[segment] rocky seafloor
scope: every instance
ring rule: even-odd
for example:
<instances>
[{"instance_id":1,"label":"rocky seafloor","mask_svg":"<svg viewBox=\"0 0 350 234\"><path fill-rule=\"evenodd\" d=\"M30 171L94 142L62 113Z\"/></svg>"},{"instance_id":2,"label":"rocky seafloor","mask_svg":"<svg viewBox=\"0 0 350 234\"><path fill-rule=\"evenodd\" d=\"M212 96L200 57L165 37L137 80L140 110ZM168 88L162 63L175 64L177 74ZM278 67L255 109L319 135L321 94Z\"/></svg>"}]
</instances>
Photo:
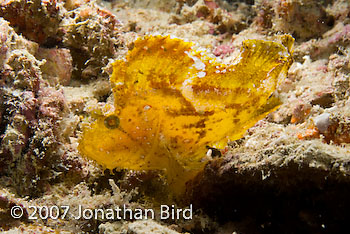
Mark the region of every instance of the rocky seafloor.
<instances>
[{"instance_id":1,"label":"rocky seafloor","mask_svg":"<svg viewBox=\"0 0 350 234\"><path fill-rule=\"evenodd\" d=\"M255 0L238 1L230 0L136 0L132 1L44 0L0 0L0 230L5 233L249 233L336 233L348 229L350 202L350 4L348 0ZM160 219L158 214L154 219L104 219L100 217L88 219L71 217L45 218L49 211L41 208L41 217L33 219L33 207L54 207L70 206L70 213L77 213L80 206L91 209L110 209L118 206L141 210L154 209L158 213L164 180L160 172L109 171L79 154L77 147L83 123L92 121L92 112L113 101L109 78L111 71L111 61L124 56L136 38L149 34L171 35L191 41L206 49L220 60L227 63L233 60L244 39L270 39L285 32L295 38L293 64L278 91L283 103L277 110L248 130L243 138L230 143L222 152L221 156L213 158L196 178L188 183L186 201L194 207L192 219ZM12 218L11 213L17 206L22 207L23 215L19 218Z\"/></svg>"}]
</instances>

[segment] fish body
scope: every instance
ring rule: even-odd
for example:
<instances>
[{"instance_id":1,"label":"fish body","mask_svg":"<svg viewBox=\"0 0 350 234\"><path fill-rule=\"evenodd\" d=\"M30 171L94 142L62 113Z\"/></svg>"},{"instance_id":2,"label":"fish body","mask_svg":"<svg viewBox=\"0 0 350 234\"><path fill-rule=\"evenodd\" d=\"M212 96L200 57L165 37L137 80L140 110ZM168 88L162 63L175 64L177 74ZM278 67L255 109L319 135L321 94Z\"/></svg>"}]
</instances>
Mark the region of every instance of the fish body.
<instances>
[{"instance_id":1,"label":"fish body","mask_svg":"<svg viewBox=\"0 0 350 234\"><path fill-rule=\"evenodd\" d=\"M192 43L167 36L147 36L136 41L124 60L118 60L113 63L113 72L110 79L114 95L114 113L98 117L95 121L84 128L79 143L79 149L81 153L109 169L120 168L135 170L165 170L170 186L176 195L183 193L186 181L191 179L202 170L205 164L203 160L209 147L223 148L227 142L241 138L245 131L280 105L279 99L270 96L285 77L292 62L292 54L291 50L294 40L290 35L281 36L281 43L261 40L244 40L240 54L232 64L224 65L206 55L204 51L195 50Z\"/></svg>"}]
</instances>

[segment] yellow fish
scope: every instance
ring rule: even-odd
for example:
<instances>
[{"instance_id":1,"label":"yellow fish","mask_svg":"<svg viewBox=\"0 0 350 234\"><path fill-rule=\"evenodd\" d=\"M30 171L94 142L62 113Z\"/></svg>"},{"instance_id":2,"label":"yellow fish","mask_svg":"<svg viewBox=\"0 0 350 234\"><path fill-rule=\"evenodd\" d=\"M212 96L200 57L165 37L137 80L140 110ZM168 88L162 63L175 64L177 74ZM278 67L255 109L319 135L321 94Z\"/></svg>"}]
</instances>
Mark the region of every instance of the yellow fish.
<instances>
[{"instance_id":1,"label":"yellow fish","mask_svg":"<svg viewBox=\"0 0 350 234\"><path fill-rule=\"evenodd\" d=\"M113 73L110 79L113 88L115 110L113 114L98 117L95 122L84 128L79 144L81 154L90 158L109 169L119 168L137 170L165 170L170 187L177 196L185 192L185 183L201 171L206 163L202 161L209 147L224 147L228 142L242 137L245 131L278 107L280 103L278 99L271 96L286 74L292 62L291 51L294 39L289 35L281 36L281 43L261 40L244 40L240 54L232 64L226 65L217 62L202 51L195 50L192 43L167 36L147 36L136 41L124 60L118 60L113 63Z\"/></svg>"}]
</instances>

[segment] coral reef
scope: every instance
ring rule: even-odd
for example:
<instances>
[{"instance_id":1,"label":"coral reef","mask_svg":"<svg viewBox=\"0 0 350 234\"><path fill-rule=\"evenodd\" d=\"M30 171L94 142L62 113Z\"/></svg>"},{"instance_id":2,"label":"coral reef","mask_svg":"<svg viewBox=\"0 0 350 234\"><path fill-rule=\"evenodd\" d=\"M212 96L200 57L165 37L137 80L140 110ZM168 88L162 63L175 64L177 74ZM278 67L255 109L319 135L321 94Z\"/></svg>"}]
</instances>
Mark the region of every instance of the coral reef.
<instances>
[{"instance_id":1,"label":"coral reef","mask_svg":"<svg viewBox=\"0 0 350 234\"><path fill-rule=\"evenodd\" d=\"M3 34L4 41L3 48L6 48L1 75L1 80L2 84L0 91L2 97L1 108L2 117L1 120L1 175L8 175L16 186L15 187L16 191L22 195L28 194L37 196L39 191L43 192L47 183L44 181L57 177L52 172L48 173L52 168L57 173L63 170L59 165L53 162L58 160L59 150L58 130L59 122L65 112L65 103L62 91L48 86L46 82L42 77L42 73L40 67L43 64L33 56L29 51L36 51L38 45L30 43L15 33L7 24L4 20L1 20L1 26L7 34ZM21 48L21 45L32 45L27 51L26 47ZM17 44L20 45L16 48L13 46Z\"/></svg>"},{"instance_id":2,"label":"coral reef","mask_svg":"<svg viewBox=\"0 0 350 234\"><path fill-rule=\"evenodd\" d=\"M350 2L346 0L319 1L313 0L239 0L137 0L133 1L47 0L1 0L0 5L0 230L5 233L207 233L338 233L347 228L349 218L350 128L350 61ZM83 129L83 122L91 122L108 112L113 113L116 100L112 90L116 86L108 80L113 68L110 61L124 59L128 51L135 47L135 40L149 34L176 37L193 42L193 49L205 51L209 58L215 57L219 64L233 64L244 40L276 41L276 34L289 33L295 38L292 66L274 94L282 100L280 107L247 131L243 137L231 142L222 149L209 148L203 156L209 159L203 171L186 184L186 204L168 203L182 209L192 203L193 219L160 219L160 205L168 201L167 181L161 171L107 170L79 154L78 147ZM105 211L122 207L144 211L151 208L155 213L155 219L140 220L134 217L123 219L107 219L100 216L92 219L68 217L31 220L29 216L34 211L28 206L51 207L70 206L73 215L79 211L79 205L88 209ZM14 206L23 209L23 216L17 220L10 213ZM156 59L155 66L162 61Z\"/></svg>"}]
</instances>

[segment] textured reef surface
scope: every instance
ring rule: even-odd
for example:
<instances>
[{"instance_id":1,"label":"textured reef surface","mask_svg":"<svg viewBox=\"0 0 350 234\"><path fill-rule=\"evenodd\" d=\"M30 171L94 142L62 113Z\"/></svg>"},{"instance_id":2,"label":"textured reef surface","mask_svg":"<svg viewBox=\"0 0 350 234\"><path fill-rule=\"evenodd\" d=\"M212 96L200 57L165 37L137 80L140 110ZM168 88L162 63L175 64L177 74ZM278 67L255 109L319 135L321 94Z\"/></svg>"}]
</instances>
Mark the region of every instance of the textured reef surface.
<instances>
[{"instance_id":1,"label":"textured reef surface","mask_svg":"<svg viewBox=\"0 0 350 234\"><path fill-rule=\"evenodd\" d=\"M338 233L348 226L350 203L350 4L347 0L318 1L314 0L133 0L92 1L88 0L0 0L0 230L5 233L223 233ZM172 210L182 209L183 216L162 218L162 205L168 205ZM81 208L101 212L89 217L78 217ZM191 218L185 219L185 210L192 208ZM135 215L125 215L125 210L132 210ZM148 220L143 215L149 211ZM23 214L14 219L13 214Z\"/></svg>"}]
</instances>

